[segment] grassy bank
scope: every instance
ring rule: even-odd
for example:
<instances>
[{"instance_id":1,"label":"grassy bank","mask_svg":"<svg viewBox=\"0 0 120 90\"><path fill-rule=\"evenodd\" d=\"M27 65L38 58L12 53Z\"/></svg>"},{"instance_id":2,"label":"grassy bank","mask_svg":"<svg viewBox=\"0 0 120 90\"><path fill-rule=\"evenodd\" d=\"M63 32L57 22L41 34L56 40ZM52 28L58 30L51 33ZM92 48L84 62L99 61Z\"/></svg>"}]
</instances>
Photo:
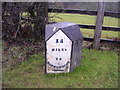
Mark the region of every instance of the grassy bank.
<instances>
[{"instance_id":1,"label":"grassy bank","mask_svg":"<svg viewBox=\"0 0 120 90\"><path fill-rule=\"evenodd\" d=\"M44 74L44 55L40 53L38 54L32 55L28 60L23 62L19 65L17 65L11 70L7 70L3 71L3 87L14 88L54 88L114 88L118 87L118 57L117 52L109 51L103 51L91 50L84 48L82 57L81 66L77 67L73 72L64 74Z\"/></svg>"}]
</instances>

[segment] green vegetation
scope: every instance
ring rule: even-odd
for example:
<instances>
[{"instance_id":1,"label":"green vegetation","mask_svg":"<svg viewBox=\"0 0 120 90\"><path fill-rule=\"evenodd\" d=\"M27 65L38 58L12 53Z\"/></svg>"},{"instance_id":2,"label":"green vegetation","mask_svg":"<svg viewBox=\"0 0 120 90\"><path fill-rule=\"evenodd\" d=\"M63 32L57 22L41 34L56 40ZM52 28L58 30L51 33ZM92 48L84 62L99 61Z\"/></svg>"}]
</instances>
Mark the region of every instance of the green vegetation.
<instances>
[{"instance_id":1,"label":"green vegetation","mask_svg":"<svg viewBox=\"0 0 120 90\"><path fill-rule=\"evenodd\" d=\"M22 62L20 65L16 65L13 70L7 70L3 71L3 87L14 88L54 88L117 88L118 86L118 57L117 52L109 51L103 51L91 50L84 48L82 57L81 66L77 67L73 72L61 74L44 74L44 55L40 53L32 56L26 61Z\"/></svg>"},{"instance_id":2,"label":"green vegetation","mask_svg":"<svg viewBox=\"0 0 120 90\"><path fill-rule=\"evenodd\" d=\"M50 13L50 15L49 13L50 17L54 17L50 19L50 21L61 22L70 22L79 24L94 25L95 25L96 21L96 16L84 15L76 14L72 14L58 13L60 14L54 13ZM104 26L118 27L118 20L120 20L120 19L116 18L108 17L104 17L104 25L102 26ZM117 38L115 37L120 38L118 35L119 33L120 35L120 32L108 31L102 31L102 38L108 38L106 39ZM93 29L89 30L91 29L85 29L81 28L81 31L84 37L93 37L94 35L94 30Z\"/></svg>"},{"instance_id":3,"label":"green vegetation","mask_svg":"<svg viewBox=\"0 0 120 90\"><path fill-rule=\"evenodd\" d=\"M101 38L104 39L109 39L116 38L120 38L119 33L120 35L120 32L108 31L102 31L102 35ZM92 29L85 29L81 28L81 31L84 37L94 37L94 30Z\"/></svg>"},{"instance_id":4,"label":"green vegetation","mask_svg":"<svg viewBox=\"0 0 120 90\"><path fill-rule=\"evenodd\" d=\"M118 86L118 52L112 51L106 51L90 50L86 48L83 48L82 55L81 66L77 67L74 71L69 73L55 74L44 74L45 67L45 56L43 53L35 54L34 55L29 51L35 52L36 51L37 53L37 50L31 50L36 47L22 47L25 49L23 49L19 47L13 47L15 48L11 48L11 50L4 52L4 54L3 59L8 60L8 64L6 64L7 68L3 70L3 87L6 88L117 88ZM70 22L74 23L91 25L95 25L96 17L96 16L83 15L75 14L59 14L53 13L49 16L54 16L54 18L49 19L56 22ZM104 24L104 26L107 26L118 27L118 20L117 18L105 17ZM102 34L102 38L119 38L118 36L118 32L108 31L103 31ZM80 28L84 37L93 37L94 34L93 30L89 30ZM32 55L30 58L26 58L31 55ZM21 62L20 64L17 62ZM11 68L8 67L9 65ZM28 51L29 53L26 52Z\"/></svg>"},{"instance_id":5,"label":"green vegetation","mask_svg":"<svg viewBox=\"0 0 120 90\"><path fill-rule=\"evenodd\" d=\"M49 19L56 22L70 22L79 24L94 25L95 25L96 21L96 16L88 15L74 14L59 13L49 13L49 14L51 17L54 16L54 18ZM104 19L104 25L102 26L109 26L114 27L118 27L118 21L119 19L118 18L108 17L105 16Z\"/></svg>"}]
</instances>

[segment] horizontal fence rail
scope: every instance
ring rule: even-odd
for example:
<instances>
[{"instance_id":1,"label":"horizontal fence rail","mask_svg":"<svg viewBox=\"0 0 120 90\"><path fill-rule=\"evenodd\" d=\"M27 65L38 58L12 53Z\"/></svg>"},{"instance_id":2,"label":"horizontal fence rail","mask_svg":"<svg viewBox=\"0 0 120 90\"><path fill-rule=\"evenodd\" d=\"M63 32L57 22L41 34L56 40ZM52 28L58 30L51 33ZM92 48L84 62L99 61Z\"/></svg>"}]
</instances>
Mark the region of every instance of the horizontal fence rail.
<instances>
[{"instance_id":1,"label":"horizontal fence rail","mask_svg":"<svg viewBox=\"0 0 120 90\"><path fill-rule=\"evenodd\" d=\"M102 30L111 31L120 31L120 27L110 27L104 26L103 25ZM93 29L95 29L95 25L90 25L78 24L80 28ZM49 24L55 23L57 22L49 22Z\"/></svg>"},{"instance_id":2,"label":"horizontal fence rail","mask_svg":"<svg viewBox=\"0 0 120 90\"><path fill-rule=\"evenodd\" d=\"M89 10L90 11L86 10L78 10L64 9L54 9L50 8L49 7L48 12L59 13L65 13L78 14L82 14L93 15L97 15L97 11L93 11ZM104 16L108 16L118 18L120 18L120 13L118 12L105 12ZM118 31L119 32L120 31L120 27L110 27L104 26L103 25L102 30L111 31ZM119 43L120 41L119 39L100 39L100 42L106 42L115 43ZM95 29L95 25L90 25L78 24L80 28L93 29ZM84 37L84 40L87 41L92 41L95 39L88 37ZM49 24L55 23L57 22L49 22Z\"/></svg>"},{"instance_id":3,"label":"horizontal fence rail","mask_svg":"<svg viewBox=\"0 0 120 90\"><path fill-rule=\"evenodd\" d=\"M82 14L93 15L97 15L97 11L89 10L90 11L86 10L82 10L70 9L61 9L57 8L53 9L54 8L50 8L49 7L48 12L61 13L65 13L78 14ZM110 12L106 11L104 15L104 16L108 16L118 18L120 18L120 12Z\"/></svg>"},{"instance_id":4,"label":"horizontal fence rail","mask_svg":"<svg viewBox=\"0 0 120 90\"><path fill-rule=\"evenodd\" d=\"M110 27L104 26L103 25L102 30L113 31L120 31L120 27ZM95 25L89 25L79 24L78 23L79 27L84 28L91 29L95 29Z\"/></svg>"},{"instance_id":5,"label":"horizontal fence rail","mask_svg":"<svg viewBox=\"0 0 120 90\"><path fill-rule=\"evenodd\" d=\"M119 45L120 40L116 40L106 39L100 39L100 42L105 42L114 43L118 43ZM91 42L95 39L88 37L83 37L85 41L91 41Z\"/></svg>"},{"instance_id":6,"label":"horizontal fence rail","mask_svg":"<svg viewBox=\"0 0 120 90\"><path fill-rule=\"evenodd\" d=\"M119 43L120 41L119 39L114 40L116 39L111 40L113 39L102 39L99 41L104 42L117 43ZM112 31L120 31L120 28L112 27L103 27L103 30ZM79 27L84 28L91 29L95 29L95 26L93 25L85 25L79 24L78 23ZM88 37L84 37L84 40L87 41L93 41L95 39ZM55 22L48 22L48 24L57 23Z\"/></svg>"}]
</instances>

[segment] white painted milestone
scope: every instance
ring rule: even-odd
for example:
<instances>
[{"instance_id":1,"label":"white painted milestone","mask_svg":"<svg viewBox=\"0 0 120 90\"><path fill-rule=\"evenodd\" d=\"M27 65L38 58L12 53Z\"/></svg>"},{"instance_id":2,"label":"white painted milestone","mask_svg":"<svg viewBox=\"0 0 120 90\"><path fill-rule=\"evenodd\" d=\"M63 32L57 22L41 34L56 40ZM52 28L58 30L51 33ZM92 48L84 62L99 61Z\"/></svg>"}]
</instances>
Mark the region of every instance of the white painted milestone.
<instances>
[{"instance_id":1,"label":"white painted milestone","mask_svg":"<svg viewBox=\"0 0 120 90\"><path fill-rule=\"evenodd\" d=\"M72 42L63 32L63 31L60 30L56 32L46 43L47 47L46 45L47 52L46 50L47 54L46 52L46 72L49 73L65 73L70 71L70 65L71 61L70 63L71 54Z\"/></svg>"}]
</instances>

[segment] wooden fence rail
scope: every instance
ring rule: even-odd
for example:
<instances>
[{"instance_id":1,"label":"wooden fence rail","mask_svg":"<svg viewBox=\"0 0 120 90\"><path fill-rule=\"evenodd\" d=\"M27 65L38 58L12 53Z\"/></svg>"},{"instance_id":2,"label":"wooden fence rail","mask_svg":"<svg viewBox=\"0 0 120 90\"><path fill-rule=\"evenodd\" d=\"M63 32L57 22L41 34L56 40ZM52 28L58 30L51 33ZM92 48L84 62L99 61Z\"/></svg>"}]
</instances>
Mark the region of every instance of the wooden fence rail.
<instances>
[{"instance_id":1,"label":"wooden fence rail","mask_svg":"<svg viewBox=\"0 0 120 90\"><path fill-rule=\"evenodd\" d=\"M102 29L108 31L120 31L120 27L111 27L103 26ZM78 24L80 28L93 29L95 29L95 25L88 25L82 24ZM52 23L56 23L54 22L48 22L52 24Z\"/></svg>"},{"instance_id":2,"label":"wooden fence rail","mask_svg":"<svg viewBox=\"0 0 120 90\"><path fill-rule=\"evenodd\" d=\"M100 42L105 42L114 43L118 43L119 45L120 40L116 40L106 39L100 39ZM90 41L91 43L94 39L90 37L83 37L85 41Z\"/></svg>"},{"instance_id":3,"label":"wooden fence rail","mask_svg":"<svg viewBox=\"0 0 120 90\"><path fill-rule=\"evenodd\" d=\"M119 43L120 41L119 39L115 39L117 40L113 39L114 40L109 39L102 39L99 41L104 42L115 43ZM112 27L103 27L103 30L111 31L120 31L120 28ZM95 29L95 26L93 25L87 25L79 24L78 23L79 27L84 28L91 29ZM84 37L84 40L87 41L93 41L93 38L88 37ZM50 24L55 23L57 22L48 22ZM112 29L113 29L114 30L112 30Z\"/></svg>"},{"instance_id":4,"label":"wooden fence rail","mask_svg":"<svg viewBox=\"0 0 120 90\"><path fill-rule=\"evenodd\" d=\"M93 15L97 15L97 11L91 11L81 10L77 10L63 9L53 9L49 8L48 11L49 12L63 13L68 13L81 14ZM120 13L118 12L105 12L105 16L116 17L116 18L120 17ZM103 25L102 30L113 31L120 31L120 27L110 27L104 26ZM82 28L92 29L95 29L95 25L89 25L80 24L78 25Z\"/></svg>"},{"instance_id":5,"label":"wooden fence rail","mask_svg":"<svg viewBox=\"0 0 120 90\"><path fill-rule=\"evenodd\" d=\"M97 11L91 10L87 11L89 10L80 10L72 9L74 10L68 9L56 9L58 8L54 9L50 8L49 7L48 12L59 13L65 13L78 14L82 14L93 15L97 15ZM120 12L110 12L106 11L104 15L104 16L108 16L118 18L120 18Z\"/></svg>"},{"instance_id":6,"label":"wooden fence rail","mask_svg":"<svg viewBox=\"0 0 120 90\"><path fill-rule=\"evenodd\" d=\"M102 30L113 31L120 31L120 28L118 27L110 27L104 26L103 25ZM91 29L95 29L95 25L89 25L79 24L78 23L79 27L84 28Z\"/></svg>"},{"instance_id":7,"label":"wooden fence rail","mask_svg":"<svg viewBox=\"0 0 120 90\"><path fill-rule=\"evenodd\" d=\"M64 9L54 9L50 8L49 7L48 12L59 13L65 13L78 14L82 14L93 15L97 15L97 11L93 11L89 10L91 11L82 10L78 10ZM118 12L105 12L104 16L108 16L118 18L120 18L120 13ZM104 26L103 25L102 30L111 31L115 31L119 32L120 31L120 27L110 27ZM93 29L95 29L95 25L90 25L78 24L80 28ZM115 43L119 43L120 41L120 40L116 39L117 40L112 39L114 40L108 39L100 39L101 42L106 42ZM92 41L95 39L88 37L84 37L84 40L87 41ZM54 22L48 22L51 23L56 23Z\"/></svg>"}]
</instances>

